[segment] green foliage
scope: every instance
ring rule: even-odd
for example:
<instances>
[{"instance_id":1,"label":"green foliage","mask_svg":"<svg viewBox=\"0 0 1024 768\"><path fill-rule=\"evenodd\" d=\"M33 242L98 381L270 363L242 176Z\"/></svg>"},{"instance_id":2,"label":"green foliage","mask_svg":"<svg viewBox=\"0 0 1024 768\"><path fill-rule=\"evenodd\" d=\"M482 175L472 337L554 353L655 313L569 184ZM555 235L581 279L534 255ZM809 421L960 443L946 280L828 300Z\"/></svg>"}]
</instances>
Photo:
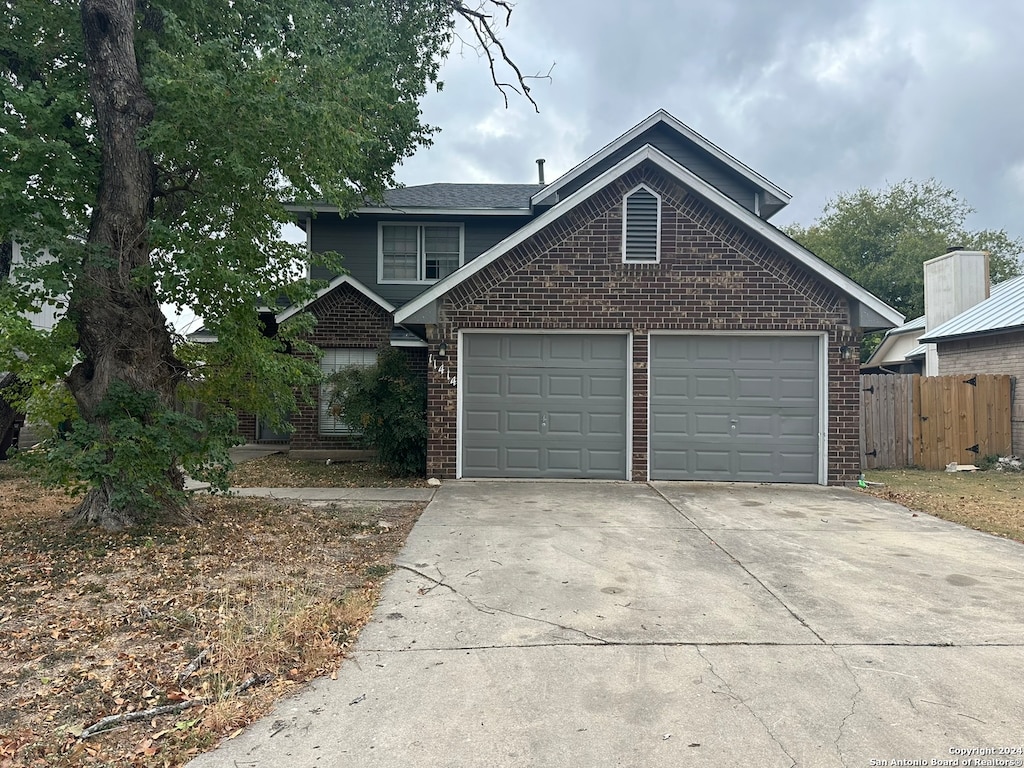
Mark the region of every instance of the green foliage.
<instances>
[{"instance_id":1,"label":"green foliage","mask_svg":"<svg viewBox=\"0 0 1024 768\"><path fill-rule=\"evenodd\" d=\"M998 465L1000 457L999 454L988 454L980 459L977 463L977 465L981 471L987 471L995 469Z\"/></svg>"},{"instance_id":2,"label":"green foliage","mask_svg":"<svg viewBox=\"0 0 1024 768\"><path fill-rule=\"evenodd\" d=\"M852 193L842 194L827 203L822 215L809 227L794 225L786 229L789 235L820 257L840 270L910 319L918 317L924 313L923 262L943 254L951 246L990 251L991 280L998 282L1021 273L1021 257L1024 252L1024 241L1009 237L1004 230L967 231L964 223L973 209L952 190L931 179L924 182L906 180L877 191L862 188Z\"/></svg>"},{"instance_id":3,"label":"green foliage","mask_svg":"<svg viewBox=\"0 0 1024 768\"><path fill-rule=\"evenodd\" d=\"M331 387L330 406L335 415L359 431L359 437L364 444L377 450L379 463L390 473L401 476L420 475L425 471L427 429L425 412L426 394L424 382L411 372L406 355L400 349L385 347L380 350L376 364L368 367L351 366L334 373L328 380Z\"/></svg>"},{"instance_id":4,"label":"green foliage","mask_svg":"<svg viewBox=\"0 0 1024 768\"><path fill-rule=\"evenodd\" d=\"M162 407L156 393L135 390L123 382L113 382L99 409L103 426L76 418L63 422L44 442L46 451L18 456L23 460L40 468L44 483L82 492L95 488L108 488L112 505L120 509L134 509L144 513L166 508L168 500L185 501L184 493L168 485L168 470L180 467L193 478L211 483L213 490L227 491L227 474L231 467L227 449L235 443L236 421L230 413L218 412L201 419L184 412Z\"/></svg>"},{"instance_id":5,"label":"green foliage","mask_svg":"<svg viewBox=\"0 0 1024 768\"><path fill-rule=\"evenodd\" d=\"M152 211L147 230L138 234L150 258L130 276L159 303L191 307L219 341L209 346L181 345L177 354L189 371L180 393L187 415L142 391L112 389L101 413L81 420L63 386L80 348L81 317L66 317L51 332L31 327L23 315L47 303L63 308L88 306L80 298L94 290L82 263L114 273L122 266L91 229L102 178L101 119L93 105L82 20L86 0L15 0L1 4L0 18L0 242L18 240L24 262L11 281L0 280L0 370L16 372L34 391L29 406L47 414L52 423L73 422L64 439L53 438L50 477L74 485L115 487L115 505L149 507L160 494L174 494L164 480L181 464L194 476L210 472L204 452L223 459L231 410L248 409L279 422L295 408L294 391L318 378L317 366L283 352L302 350L300 320L274 340L261 329L255 309L279 300L303 301L318 288L295 267L310 258L304 247L282 241L279 228L293 219L286 202L324 200L347 212L394 185L394 167L429 141L434 129L422 122L418 101L436 81L461 6L444 0L136 0L134 60L146 94L154 109L137 139L152 160L153 184L138 209ZM138 347L159 349L164 328L139 330ZM340 259L329 255L322 260L337 271ZM175 368L164 379L183 375Z\"/></svg>"}]
</instances>

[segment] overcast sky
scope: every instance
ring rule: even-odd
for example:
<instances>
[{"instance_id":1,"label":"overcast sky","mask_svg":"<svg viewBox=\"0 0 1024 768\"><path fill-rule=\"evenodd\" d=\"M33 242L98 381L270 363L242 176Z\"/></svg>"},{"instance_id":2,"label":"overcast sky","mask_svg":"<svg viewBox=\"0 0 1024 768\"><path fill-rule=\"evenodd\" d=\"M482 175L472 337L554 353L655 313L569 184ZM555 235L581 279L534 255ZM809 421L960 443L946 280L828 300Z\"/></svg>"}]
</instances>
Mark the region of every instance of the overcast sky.
<instances>
[{"instance_id":1,"label":"overcast sky","mask_svg":"<svg viewBox=\"0 0 1024 768\"><path fill-rule=\"evenodd\" d=\"M435 182L535 182L535 158L544 157L549 182L658 109L663 109L793 195L793 201L772 222L811 224L829 198L864 186L872 189L905 179L936 179L955 190L977 210L968 227L1003 229L1013 236L1024 236L1024 1L1015 0L877 0L757 2L753 0L518 0L503 39L514 59L528 74L551 72L552 79L533 83L541 114L513 94L508 110L490 82L486 66L472 49L456 47L443 70L444 90L424 100L425 120L441 129L433 147L422 150L398 171L399 180L408 185Z\"/></svg>"},{"instance_id":2,"label":"overcast sky","mask_svg":"<svg viewBox=\"0 0 1024 768\"><path fill-rule=\"evenodd\" d=\"M922 181L933 177L959 193L977 211L968 222L969 229L1005 229L1012 237L1024 237L1024 0L789 0L773 3L739 0L518 0L502 40L525 74L551 73L551 79L532 81L539 114L526 101L511 94L508 110L492 85L486 64L471 47L456 45L443 70L444 90L428 95L423 104L425 120L441 129L433 144L398 168L397 180L408 185L436 182L536 182L536 157L546 158L546 180L551 181L662 107L714 143L792 194L792 203L771 220L777 225L813 223L829 198L864 187L874 189L909 178ZM193 331L197 322L179 318L178 326Z\"/></svg>"}]
</instances>

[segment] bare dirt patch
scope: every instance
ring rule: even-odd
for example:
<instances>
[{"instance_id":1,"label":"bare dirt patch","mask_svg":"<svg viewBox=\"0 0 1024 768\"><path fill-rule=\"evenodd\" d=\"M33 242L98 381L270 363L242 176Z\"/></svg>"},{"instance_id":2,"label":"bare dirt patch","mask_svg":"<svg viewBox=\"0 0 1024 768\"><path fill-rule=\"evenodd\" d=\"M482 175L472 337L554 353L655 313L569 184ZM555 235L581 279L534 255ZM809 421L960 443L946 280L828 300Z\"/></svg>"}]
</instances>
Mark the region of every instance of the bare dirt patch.
<instances>
[{"instance_id":1,"label":"bare dirt patch","mask_svg":"<svg viewBox=\"0 0 1024 768\"><path fill-rule=\"evenodd\" d=\"M968 527L1024 542L1024 473L1007 473L992 471L951 473L920 470L888 470L867 472L866 480L884 483L884 487L871 486L867 489L869 493Z\"/></svg>"},{"instance_id":2,"label":"bare dirt patch","mask_svg":"<svg viewBox=\"0 0 1024 768\"><path fill-rule=\"evenodd\" d=\"M21 469L0 463L0 754L0 766L178 766L268 711L274 701L303 682L335 671L370 615L382 581L424 505L407 503L345 503L314 507L256 499L197 498L203 524L190 528L152 527L123 534L70 529L61 514L75 502L62 494L42 491ZM146 711L160 706L174 711L114 725L113 729L80 739L82 731L105 717Z\"/></svg>"},{"instance_id":3,"label":"bare dirt patch","mask_svg":"<svg viewBox=\"0 0 1024 768\"><path fill-rule=\"evenodd\" d=\"M229 482L234 487L428 487L425 479L416 477L404 478L391 477L375 464L368 462L331 462L294 459L285 454L272 454L237 465L230 475Z\"/></svg>"}]
</instances>

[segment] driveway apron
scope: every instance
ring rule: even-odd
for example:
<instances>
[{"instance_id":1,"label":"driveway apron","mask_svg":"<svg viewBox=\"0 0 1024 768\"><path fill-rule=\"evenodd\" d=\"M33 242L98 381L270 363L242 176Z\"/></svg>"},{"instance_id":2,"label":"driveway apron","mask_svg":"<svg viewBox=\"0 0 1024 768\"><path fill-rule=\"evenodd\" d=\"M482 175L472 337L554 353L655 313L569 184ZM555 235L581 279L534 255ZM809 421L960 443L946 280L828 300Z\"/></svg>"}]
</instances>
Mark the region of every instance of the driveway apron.
<instances>
[{"instance_id":1,"label":"driveway apron","mask_svg":"<svg viewBox=\"0 0 1024 768\"><path fill-rule=\"evenodd\" d=\"M335 680L319 680L238 737L189 765L234 766L708 766L1024 765L1024 547L842 488L688 483L496 482L445 482L411 533L372 620Z\"/></svg>"}]
</instances>

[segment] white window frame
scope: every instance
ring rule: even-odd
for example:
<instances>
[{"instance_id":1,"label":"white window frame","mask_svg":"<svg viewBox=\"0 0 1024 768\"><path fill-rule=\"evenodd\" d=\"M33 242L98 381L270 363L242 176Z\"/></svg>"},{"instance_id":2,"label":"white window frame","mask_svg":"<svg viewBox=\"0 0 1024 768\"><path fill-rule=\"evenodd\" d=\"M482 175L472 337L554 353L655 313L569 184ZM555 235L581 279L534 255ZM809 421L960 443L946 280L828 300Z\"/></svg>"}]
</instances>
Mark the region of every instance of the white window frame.
<instances>
[{"instance_id":1,"label":"white window frame","mask_svg":"<svg viewBox=\"0 0 1024 768\"><path fill-rule=\"evenodd\" d=\"M632 264L655 264L660 263L661 251L662 206L662 196L646 184L641 183L632 188L623 195L622 202L622 237L621 250L623 263ZM642 190L650 194L656 199L656 236L655 259L642 259L634 257L628 257L626 249L627 243L627 233L629 225L627 211L627 201L632 195Z\"/></svg>"},{"instance_id":2,"label":"white window frame","mask_svg":"<svg viewBox=\"0 0 1024 768\"><path fill-rule=\"evenodd\" d=\"M346 347L338 348L325 348L319 364L321 372L326 377L340 370L353 365L368 367L375 364L377 360L377 349ZM325 437L354 435L359 432L328 412L330 389L328 384L325 380L320 386L320 392L318 402L318 434ZM344 356L343 362L338 360Z\"/></svg>"},{"instance_id":3,"label":"white window frame","mask_svg":"<svg viewBox=\"0 0 1024 768\"><path fill-rule=\"evenodd\" d=\"M377 253L378 259L378 284L398 284L431 285L435 283L440 279L426 279L426 255L424 251L424 233L426 228L435 227L458 227L459 233L459 244L458 267L465 265L465 227L463 222L419 222L383 221L378 223ZM385 227L415 227L417 231L417 279L404 279L384 278L384 272L383 232Z\"/></svg>"}]
</instances>

